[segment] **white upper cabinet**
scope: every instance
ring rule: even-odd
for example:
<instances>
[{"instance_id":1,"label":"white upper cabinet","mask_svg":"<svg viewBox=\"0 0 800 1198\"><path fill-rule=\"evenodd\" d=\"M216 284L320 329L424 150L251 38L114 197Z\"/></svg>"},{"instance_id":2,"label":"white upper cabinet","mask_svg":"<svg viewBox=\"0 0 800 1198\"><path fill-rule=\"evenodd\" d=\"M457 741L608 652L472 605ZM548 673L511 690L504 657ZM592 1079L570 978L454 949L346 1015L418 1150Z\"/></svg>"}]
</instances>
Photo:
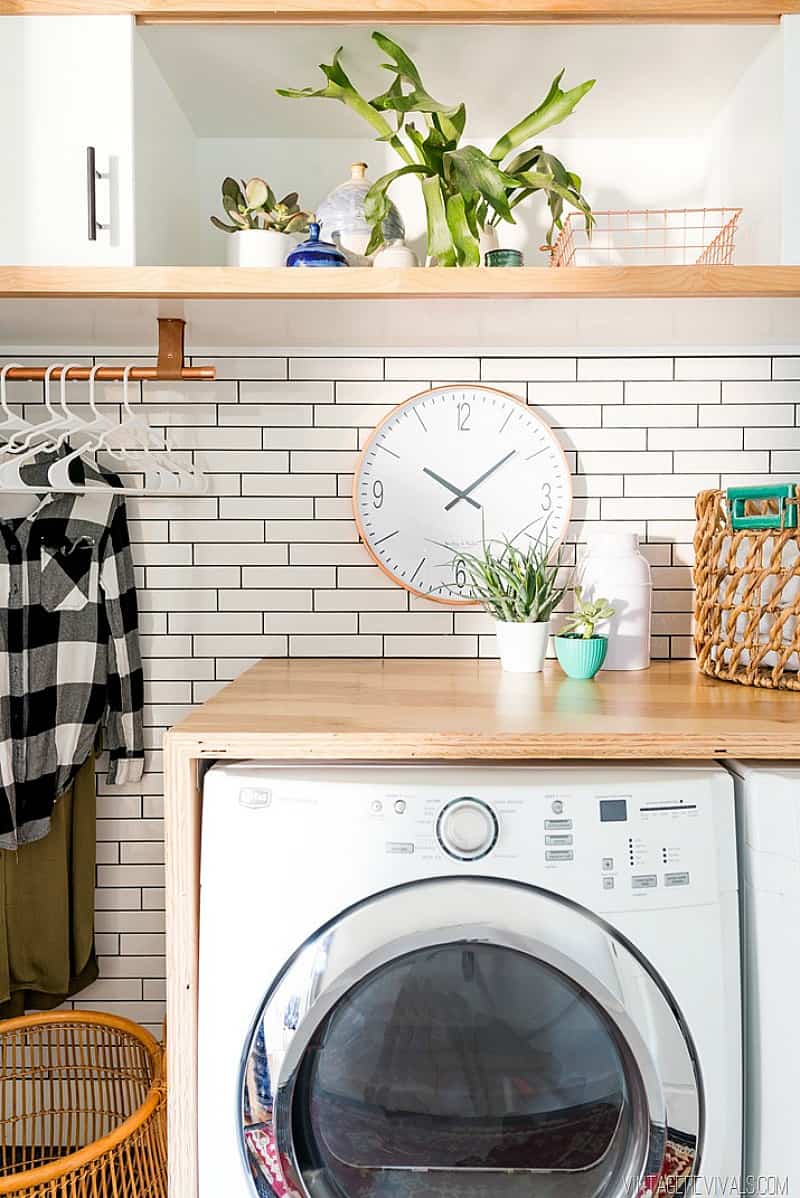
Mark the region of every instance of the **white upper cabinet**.
<instances>
[{"instance_id":1,"label":"white upper cabinet","mask_svg":"<svg viewBox=\"0 0 800 1198\"><path fill-rule=\"evenodd\" d=\"M133 163L133 91L132 46L135 26L129 16L8 16L0 18L0 200L0 262L21 265L128 265L134 263ZM87 148L94 147L99 178L87 178ZM96 195L96 237L89 237L90 191Z\"/></svg>"}]
</instances>

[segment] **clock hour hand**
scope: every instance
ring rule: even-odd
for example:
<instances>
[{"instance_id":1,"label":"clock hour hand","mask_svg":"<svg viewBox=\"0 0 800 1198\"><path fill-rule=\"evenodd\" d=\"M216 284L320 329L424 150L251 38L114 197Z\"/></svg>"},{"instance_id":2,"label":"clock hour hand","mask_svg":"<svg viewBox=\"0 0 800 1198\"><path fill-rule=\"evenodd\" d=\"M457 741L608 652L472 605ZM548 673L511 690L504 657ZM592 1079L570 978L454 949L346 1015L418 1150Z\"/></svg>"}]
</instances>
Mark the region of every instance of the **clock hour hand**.
<instances>
[{"instance_id":1,"label":"clock hour hand","mask_svg":"<svg viewBox=\"0 0 800 1198\"><path fill-rule=\"evenodd\" d=\"M461 498L466 498L468 503L477 509L481 507L480 503L469 497L461 490L438 474L427 467L423 467L423 471L458 497L453 503L457 502ZM445 510L452 506L452 503L447 505Z\"/></svg>"},{"instance_id":2,"label":"clock hour hand","mask_svg":"<svg viewBox=\"0 0 800 1198\"><path fill-rule=\"evenodd\" d=\"M470 497L471 492L474 490L512 457L517 451L512 450L486 471L468 487L458 493L456 498L452 500L445 506L445 510L449 510L463 498L470 502L474 502Z\"/></svg>"}]
</instances>

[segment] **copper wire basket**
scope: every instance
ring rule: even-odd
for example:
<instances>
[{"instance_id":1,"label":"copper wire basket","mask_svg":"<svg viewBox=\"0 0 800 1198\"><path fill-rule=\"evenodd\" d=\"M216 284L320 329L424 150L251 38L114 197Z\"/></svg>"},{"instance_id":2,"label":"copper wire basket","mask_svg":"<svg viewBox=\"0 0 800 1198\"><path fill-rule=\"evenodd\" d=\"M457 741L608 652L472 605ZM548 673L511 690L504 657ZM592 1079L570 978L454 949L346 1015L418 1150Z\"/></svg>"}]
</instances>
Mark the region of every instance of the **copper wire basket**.
<instances>
[{"instance_id":1,"label":"copper wire basket","mask_svg":"<svg viewBox=\"0 0 800 1198\"><path fill-rule=\"evenodd\" d=\"M0 1023L0 1195L18 1198L167 1198L166 1097L162 1049L146 1030L129 1021L102 1013L67 1011L25 1016Z\"/></svg>"},{"instance_id":2,"label":"copper wire basket","mask_svg":"<svg viewBox=\"0 0 800 1198\"><path fill-rule=\"evenodd\" d=\"M685 208L607 211L594 212L595 223L590 238L586 231L583 216L575 211L567 215L558 238L550 249L550 266L555 267L583 266L670 265L728 265L733 263L736 231L742 212L742 208Z\"/></svg>"}]
</instances>

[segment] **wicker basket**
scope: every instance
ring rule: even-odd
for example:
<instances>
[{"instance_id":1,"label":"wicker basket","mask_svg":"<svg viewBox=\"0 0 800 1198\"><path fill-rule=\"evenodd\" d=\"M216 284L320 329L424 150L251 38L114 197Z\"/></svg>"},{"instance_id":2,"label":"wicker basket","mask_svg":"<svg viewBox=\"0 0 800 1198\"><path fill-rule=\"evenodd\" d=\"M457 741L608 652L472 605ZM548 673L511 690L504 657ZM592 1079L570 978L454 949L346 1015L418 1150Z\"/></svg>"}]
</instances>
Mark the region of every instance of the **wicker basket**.
<instances>
[{"instance_id":1,"label":"wicker basket","mask_svg":"<svg viewBox=\"0 0 800 1198\"><path fill-rule=\"evenodd\" d=\"M161 1048L150 1034L133 1023L110 1015L80 1012L53 1012L0 1022L0 1058L2 1073L0 1092L0 1194L20 1198L166 1198L166 1090L163 1080Z\"/></svg>"},{"instance_id":2,"label":"wicker basket","mask_svg":"<svg viewBox=\"0 0 800 1198\"><path fill-rule=\"evenodd\" d=\"M744 514L740 521L734 521L725 492L710 490L699 493L696 500L695 569L695 648L700 671L713 677L742 684L777 689L800 690L800 530L797 526L799 498L785 498L768 504L760 515ZM754 524L766 517L775 523L772 528L734 527L735 523Z\"/></svg>"}]
</instances>

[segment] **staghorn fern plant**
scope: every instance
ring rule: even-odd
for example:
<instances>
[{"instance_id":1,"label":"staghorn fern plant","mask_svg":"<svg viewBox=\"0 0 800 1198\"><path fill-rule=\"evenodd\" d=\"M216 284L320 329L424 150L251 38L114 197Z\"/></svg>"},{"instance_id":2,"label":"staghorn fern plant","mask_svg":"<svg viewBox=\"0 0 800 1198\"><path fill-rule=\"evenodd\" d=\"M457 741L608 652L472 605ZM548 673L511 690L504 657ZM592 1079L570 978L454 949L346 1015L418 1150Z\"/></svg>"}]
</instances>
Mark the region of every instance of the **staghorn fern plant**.
<instances>
[{"instance_id":1,"label":"staghorn fern plant","mask_svg":"<svg viewBox=\"0 0 800 1198\"><path fill-rule=\"evenodd\" d=\"M298 203L298 194L294 192L277 201L273 191L263 179L256 177L238 182L231 177L226 177L222 185L222 205L231 223L226 223L215 216L210 217L211 223L224 232L235 233L241 230L260 229L283 233L305 233L313 217L310 213L300 210Z\"/></svg>"},{"instance_id":2,"label":"staghorn fern plant","mask_svg":"<svg viewBox=\"0 0 800 1198\"><path fill-rule=\"evenodd\" d=\"M278 89L280 95L292 98L326 98L339 100L372 126L378 139L391 145L405 164L376 180L366 198L365 211L373 233L366 252L373 253L383 242L382 223L388 208L387 192L395 180L410 173L419 177L426 209L428 256L443 266L471 266L480 264L479 234L484 228L502 222L515 223L513 209L539 191L547 200L551 218L547 239L550 245L554 230L561 228L565 203L582 212L589 232L593 223L591 208L582 193L582 180L540 145L525 145L569 116L596 81L589 80L566 92L561 89L562 69L539 106L500 138L488 154L472 144L461 145L466 123L465 103L452 106L437 101L426 91L418 69L402 48L381 32L372 33L373 41L392 61L380 64L395 76L386 91L368 102L348 78L341 62L342 47L337 50L330 65L320 64L327 83L322 88ZM421 117L421 127L408 119L413 113Z\"/></svg>"},{"instance_id":3,"label":"staghorn fern plant","mask_svg":"<svg viewBox=\"0 0 800 1198\"><path fill-rule=\"evenodd\" d=\"M454 562L457 573L461 565L466 574L471 595L497 620L507 623L547 622L564 596L569 584L560 585L560 561L551 561L549 547L533 540L525 551L519 548L506 538L499 541L484 542L482 555L476 555L460 550L454 553Z\"/></svg>"}]
</instances>

